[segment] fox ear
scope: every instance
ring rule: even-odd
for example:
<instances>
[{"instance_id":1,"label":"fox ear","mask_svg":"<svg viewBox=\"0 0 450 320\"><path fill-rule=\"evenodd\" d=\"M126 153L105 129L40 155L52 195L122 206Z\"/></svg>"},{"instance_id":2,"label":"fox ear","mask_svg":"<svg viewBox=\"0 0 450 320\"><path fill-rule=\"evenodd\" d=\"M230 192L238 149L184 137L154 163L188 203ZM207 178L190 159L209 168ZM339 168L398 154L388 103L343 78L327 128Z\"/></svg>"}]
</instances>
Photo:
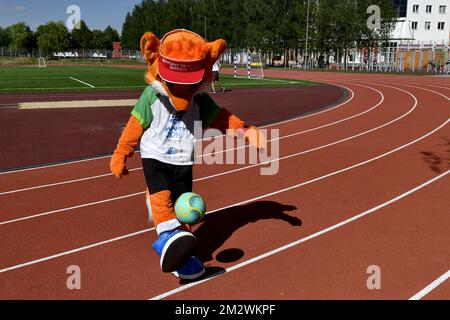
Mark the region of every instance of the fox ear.
<instances>
[{"instance_id":1,"label":"fox ear","mask_svg":"<svg viewBox=\"0 0 450 320\"><path fill-rule=\"evenodd\" d=\"M140 42L140 46L142 54L146 59L149 64L153 64L153 62L157 59L158 55L158 51L160 46L160 41L154 34L150 32L146 32L142 37Z\"/></svg>"},{"instance_id":2,"label":"fox ear","mask_svg":"<svg viewBox=\"0 0 450 320\"><path fill-rule=\"evenodd\" d=\"M221 39L216 40L216 41L208 43L209 49L210 47L210 52L209 57L210 55L210 61L213 63L219 59L219 58L226 49L227 47L226 41L222 39Z\"/></svg>"}]
</instances>

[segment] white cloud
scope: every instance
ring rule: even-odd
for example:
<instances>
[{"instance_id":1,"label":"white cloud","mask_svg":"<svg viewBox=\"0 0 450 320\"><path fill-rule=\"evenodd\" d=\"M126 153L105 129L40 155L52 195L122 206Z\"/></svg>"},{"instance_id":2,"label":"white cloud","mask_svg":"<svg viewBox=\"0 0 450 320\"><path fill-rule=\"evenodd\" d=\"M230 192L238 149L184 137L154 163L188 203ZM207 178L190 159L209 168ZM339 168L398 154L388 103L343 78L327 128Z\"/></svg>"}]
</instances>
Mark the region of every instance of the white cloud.
<instances>
[{"instance_id":1,"label":"white cloud","mask_svg":"<svg viewBox=\"0 0 450 320\"><path fill-rule=\"evenodd\" d=\"M23 11L27 10L27 7L22 5L18 5L13 7L10 9L13 11Z\"/></svg>"},{"instance_id":2,"label":"white cloud","mask_svg":"<svg viewBox=\"0 0 450 320\"><path fill-rule=\"evenodd\" d=\"M14 5L3 2L5 1L0 1L0 12L19 12L26 11L27 9L27 7L23 5Z\"/></svg>"}]
</instances>

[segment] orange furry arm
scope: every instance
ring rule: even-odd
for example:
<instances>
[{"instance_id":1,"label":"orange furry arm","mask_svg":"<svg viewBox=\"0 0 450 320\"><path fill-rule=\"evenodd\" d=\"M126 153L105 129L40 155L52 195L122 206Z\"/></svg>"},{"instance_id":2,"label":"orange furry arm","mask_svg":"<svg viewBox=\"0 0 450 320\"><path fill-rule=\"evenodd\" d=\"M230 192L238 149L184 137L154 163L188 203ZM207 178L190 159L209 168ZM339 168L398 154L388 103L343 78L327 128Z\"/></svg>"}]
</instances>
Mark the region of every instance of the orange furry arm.
<instances>
[{"instance_id":1,"label":"orange furry arm","mask_svg":"<svg viewBox=\"0 0 450 320\"><path fill-rule=\"evenodd\" d=\"M110 166L111 171L117 178L121 178L129 173L126 166L126 159L133 156L135 147L137 146L143 134L144 129L139 122L136 117L132 116L129 120L127 125L123 131L113 155L111 159Z\"/></svg>"},{"instance_id":2,"label":"orange furry arm","mask_svg":"<svg viewBox=\"0 0 450 320\"><path fill-rule=\"evenodd\" d=\"M245 123L236 116L232 114L227 110L223 108L222 107L219 114L211 124L209 127L217 129L224 133L227 133L227 130L231 130L234 133L237 129L242 128L244 128L245 124Z\"/></svg>"},{"instance_id":3,"label":"orange furry arm","mask_svg":"<svg viewBox=\"0 0 450 320\"><path fill-rule=\"evenodd\" d=\"M232 114L226 109L221 109L219 114L210 127L218 129L222 132L226 133L232 137L236 136L241 139L248 141L253 146L258 149L267 149L267 138L257 127L253 126L247 127L245 123L236 116Z\"/></svg>"}]
</instances>

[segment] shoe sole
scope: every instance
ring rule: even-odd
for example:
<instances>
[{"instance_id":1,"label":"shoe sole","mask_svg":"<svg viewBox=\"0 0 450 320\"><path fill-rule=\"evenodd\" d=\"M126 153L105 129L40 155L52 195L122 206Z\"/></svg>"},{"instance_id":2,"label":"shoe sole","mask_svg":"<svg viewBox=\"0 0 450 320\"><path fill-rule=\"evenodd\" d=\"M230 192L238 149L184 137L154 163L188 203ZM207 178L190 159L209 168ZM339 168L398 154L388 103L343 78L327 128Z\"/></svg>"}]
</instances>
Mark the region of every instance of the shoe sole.
<instances>
[{"instance_id":1,"label":"shoe sole","mask_svg":"<svg viewBox=\"0 0 450 320\"><path fill-rule=\"evenodd\" d=\"M174 272L182 267L187 260L192 254L197 245L197 240L191 233L187 232L181 232L169 240L165 246L161 255L160 264L161 268L164 273L169 273Z\"/></svg>"},{"instance_id":2,"label":"shoe sole","mask_svg":"<svg viewBox=\"0 0 450 320\"><path fill-rule=\"evenodd\" d=\"M204 269L200 272L196 274L192 275L181 275L177 272L172 272L174 276L182 280L193 280L197 279L201 277L205 274L205 268L202 268Z\"/></svg>"}]
</instances>

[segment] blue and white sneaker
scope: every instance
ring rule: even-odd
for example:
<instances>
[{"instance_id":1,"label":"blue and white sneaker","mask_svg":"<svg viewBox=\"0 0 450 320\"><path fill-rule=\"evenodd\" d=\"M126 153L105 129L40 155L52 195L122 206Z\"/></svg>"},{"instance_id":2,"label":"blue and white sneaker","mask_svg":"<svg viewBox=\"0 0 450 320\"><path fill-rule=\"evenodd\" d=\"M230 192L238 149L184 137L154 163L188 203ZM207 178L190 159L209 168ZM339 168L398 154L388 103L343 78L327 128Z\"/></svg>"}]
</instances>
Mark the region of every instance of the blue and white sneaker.
<instances>
[{"instance_id":1,"label":"blue and white sneaker","mask_svg":"<svg viewBox=\"0 0 450 320\"><path fill-rule=\"evenodd\" d=\"M173 272L181 268L186 262L192 254L197 244L197 240L192 233L177 229L160 234L158 239L153 243L152 247L160 257L160 265L163 272L168 273Z\"/></svg>"},{"instance_id":2,"label":"blue and white sneaker","mask_svg":"<svg viewBox=\"0 0 450 320\"><path fill-rule=\"evenodd\" d=\"M205 269L203 263L197 258L193 256L191 256L187 261L184 266L177 270L178 271L173 272L174 275L180 279L185 280L194 280L198 278L199 278L205 274Z\"/></svg>"}]
</instances>

